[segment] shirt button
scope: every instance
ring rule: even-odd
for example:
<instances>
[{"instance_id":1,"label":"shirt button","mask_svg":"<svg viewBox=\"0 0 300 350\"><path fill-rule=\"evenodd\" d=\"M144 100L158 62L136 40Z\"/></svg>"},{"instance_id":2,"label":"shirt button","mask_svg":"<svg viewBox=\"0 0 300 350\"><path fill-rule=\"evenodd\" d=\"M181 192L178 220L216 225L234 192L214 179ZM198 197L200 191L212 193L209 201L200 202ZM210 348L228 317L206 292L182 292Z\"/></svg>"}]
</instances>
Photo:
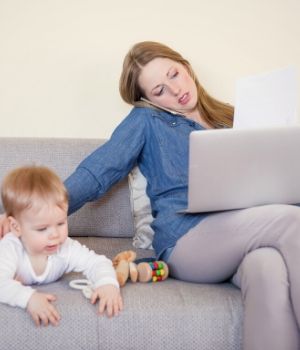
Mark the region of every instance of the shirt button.
<instances>
[{"instance_id":1,"label":"shirt button","mask_svg":"<svg viewBox=\"0 0 300 350\"><path fill-rule=\"evenodd\" d=\"M175 121L170 124L174 126L177 124L177 123Z\"/></svg>"}]
</instances>

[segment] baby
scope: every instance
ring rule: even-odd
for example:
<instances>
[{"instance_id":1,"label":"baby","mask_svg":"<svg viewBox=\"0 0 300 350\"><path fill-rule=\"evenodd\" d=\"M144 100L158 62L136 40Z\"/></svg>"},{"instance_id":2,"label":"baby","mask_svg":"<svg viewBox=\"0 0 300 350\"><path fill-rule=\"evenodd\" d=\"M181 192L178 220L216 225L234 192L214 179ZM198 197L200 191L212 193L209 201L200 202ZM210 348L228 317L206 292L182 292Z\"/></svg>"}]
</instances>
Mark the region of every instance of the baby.
<instances>
[{"instance_id":1,"label":"baby","mask_svg":"<svg viewBox=\"0 0 300 350\"><path fill-rule=\"evenodd\" d=\"M3 182L1 194L4 207L10 227L10 233L6 234L0 242L0 302L13 306L26 308L37 326L50 324L57 325L61 317L53 303L56 299L55 295L39 292L30 285L46 284L57 280L65 273L72 271L82 272L93 285L93 291L90 302L94 305L99 298L99 314L106 312L109 317L116 315L122 310L123 305L118 282L111 261L102 255L98 255L75 240L68 237L68 224L67 220L68 204L68 195L63 183L55 173L46 167L29 166L15 169L6 176Z\"/></svg>"}]
</instances>

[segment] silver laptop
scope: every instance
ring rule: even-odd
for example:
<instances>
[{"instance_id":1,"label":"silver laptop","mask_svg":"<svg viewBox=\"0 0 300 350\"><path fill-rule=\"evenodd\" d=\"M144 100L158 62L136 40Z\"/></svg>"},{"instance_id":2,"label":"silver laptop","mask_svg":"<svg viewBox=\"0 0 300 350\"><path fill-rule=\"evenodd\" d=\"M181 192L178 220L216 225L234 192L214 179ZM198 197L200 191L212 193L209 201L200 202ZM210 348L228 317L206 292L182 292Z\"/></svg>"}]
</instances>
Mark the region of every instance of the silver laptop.
<instances>
[{"instance_id":1,"label":"silver laptop","mask_svg":"<svg viewBox=\"0 0 300 350\"><path fill-rule=\"evenodd\" d=\"M262 205L279 203L286 204L293 204L300 203L300 126L285 126L255 129L230 129L195 131L190 134L189 174L188 205L186 212L204 212L236 209Z\"/></svg>"}]
</instances>

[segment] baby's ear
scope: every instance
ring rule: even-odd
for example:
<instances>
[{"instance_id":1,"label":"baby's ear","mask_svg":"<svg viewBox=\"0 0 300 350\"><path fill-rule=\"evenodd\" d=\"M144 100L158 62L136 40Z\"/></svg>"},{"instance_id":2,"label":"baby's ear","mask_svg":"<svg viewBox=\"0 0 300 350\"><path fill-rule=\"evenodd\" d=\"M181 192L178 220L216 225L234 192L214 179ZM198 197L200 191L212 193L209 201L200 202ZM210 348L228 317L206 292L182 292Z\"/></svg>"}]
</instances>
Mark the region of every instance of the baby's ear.
<instances>
[{"instance_id":1,"label":"baby's ear","mask_svg":"<svg viewBox=\"0 0 300 350\"><path fill-rule=\"evenodd\" d=\"M13 217L12 216L8 216L9 225L10 229L10 233L11 232L17 236L18 237L20 237L21 233L20 225L18 221Z\"/></svg>"}]
</instances>

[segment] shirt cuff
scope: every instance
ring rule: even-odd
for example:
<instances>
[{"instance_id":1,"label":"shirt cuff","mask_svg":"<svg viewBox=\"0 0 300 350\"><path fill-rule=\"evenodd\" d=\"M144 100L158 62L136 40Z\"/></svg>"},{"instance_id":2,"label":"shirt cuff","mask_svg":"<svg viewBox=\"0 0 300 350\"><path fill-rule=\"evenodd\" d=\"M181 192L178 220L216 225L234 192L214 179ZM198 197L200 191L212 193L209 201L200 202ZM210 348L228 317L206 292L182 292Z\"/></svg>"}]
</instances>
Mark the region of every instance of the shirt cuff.
<instances>
[{"instance_id":1,"label":"shirt cuff","mask_svg":"<svg viewBox=\"0 0 300 350\"><path fill-rule=\"evenodd\" d=\"M28 303L32 295L36 290L28 286L24 287L23 288L22 293L20 295L19 299L17 303L17 307L18 306L25 309L26 308L27 308Z\"/></svg>"},{"instance_id":2,"label":"shirt cuff","mask_svg":"<svg viewBox=\"0 0 300 350\"><path fill-rule=\"evenodd\" d=\"M118 288L119 288L119 284L117 280L115 278L107 277L105 278L104 278L93 284L93 288L97 288L101 286L108 285L113 285L117 287Z\"/></svg>"}]
</instances>

